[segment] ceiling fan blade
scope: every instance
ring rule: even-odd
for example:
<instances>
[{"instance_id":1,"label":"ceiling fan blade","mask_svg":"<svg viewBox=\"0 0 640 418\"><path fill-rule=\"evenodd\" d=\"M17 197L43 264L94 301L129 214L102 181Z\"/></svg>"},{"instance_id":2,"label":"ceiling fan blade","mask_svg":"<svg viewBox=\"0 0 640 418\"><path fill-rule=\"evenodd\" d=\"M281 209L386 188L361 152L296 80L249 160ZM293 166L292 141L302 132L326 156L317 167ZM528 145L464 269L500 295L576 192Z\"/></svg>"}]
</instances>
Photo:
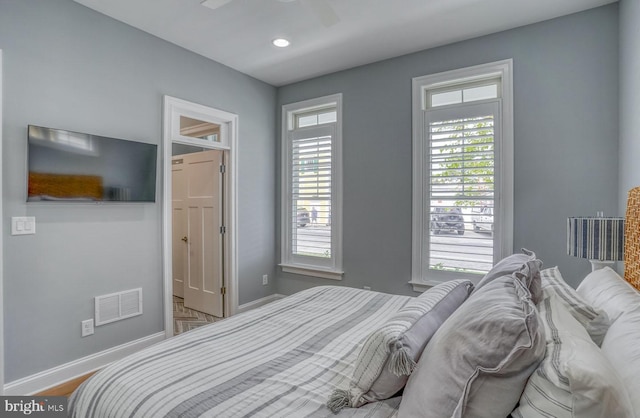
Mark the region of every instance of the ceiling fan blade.
<instances>
[{"instance_id":1,"label":"ceiling fan blade","mask_svg":"<svg viewBox=\"0 0 640 418\"><path fill-rule=\"evenodd\" d=\"M301 3L315 14L325 27L329 27L334 25L338 23L340 19L330 4L325 0L300 0Z\"/></svg>"},{"instance_id":2,"label":"ceiling fan blade","mask_svg":"<svg viewBox=\"0 0 640 418\"><path fill-rule=\"evenodd\" d=\"M211 9L216 9L223 6L232 1L233 0L203 0L200 4Z\"/></svg>"}]
</instances>

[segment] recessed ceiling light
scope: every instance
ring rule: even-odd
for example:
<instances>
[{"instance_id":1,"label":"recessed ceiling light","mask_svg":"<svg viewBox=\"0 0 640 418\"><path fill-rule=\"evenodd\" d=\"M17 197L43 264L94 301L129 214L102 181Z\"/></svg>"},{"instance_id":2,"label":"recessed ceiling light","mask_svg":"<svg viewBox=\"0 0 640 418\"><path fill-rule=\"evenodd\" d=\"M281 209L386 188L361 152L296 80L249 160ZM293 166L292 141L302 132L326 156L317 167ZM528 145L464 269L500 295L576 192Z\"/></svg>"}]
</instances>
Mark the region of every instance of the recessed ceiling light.
<instances>
[{"instance_id":1,"label":"recessed ceiling light","mask_svg":"<svg viewBox=\"0 0 640 418\"><path fill-rule=\"evenodd\" d=\"M277 47L278 47L282 48L287 47L290 45L290 41L286 39L282 38L277 38L272 41L272 43Z\"/></svg>"}]
</instances>

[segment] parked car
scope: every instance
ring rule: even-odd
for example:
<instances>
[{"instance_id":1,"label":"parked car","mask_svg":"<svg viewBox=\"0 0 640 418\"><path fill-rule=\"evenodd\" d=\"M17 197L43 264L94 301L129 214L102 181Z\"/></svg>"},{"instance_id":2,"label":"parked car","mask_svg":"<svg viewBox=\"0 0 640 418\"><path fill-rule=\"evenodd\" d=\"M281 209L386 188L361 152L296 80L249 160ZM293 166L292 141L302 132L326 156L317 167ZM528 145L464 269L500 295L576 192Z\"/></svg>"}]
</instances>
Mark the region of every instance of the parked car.
<instances>
[{"instance_id":1,"label":"parked car","mask_svg":"<svg viewBox=\"0 0 640 418\"><path fill-rule=\"evenodd\" d=\"M444 232L457 232L458 235L463 235L465 231L464 219L460 208L454 207L436 207L432 213L430 227L434 234L440 234Z\"/></svg>"},{"instance_id":2,"label":"parked car","mask_svg":"<svg viewBox=\"0 0 640 418\"><path fill-rule=\"evenodd\" d=\"M302 207L301 207L297 209L297 225L300 227L305 227L310 221L309 213L306 208Z\"/></svg>"},{"instance_id":3,"label":"parked car","mask_svg":"<svg viewBox=\"0 0 640 418\"><path fill-rule=\"evenodd\" d=\"M492 233L493 232L494 224L493 207L484 206L478 215L473 216L472 220L474 232L478 232L485 231Z\"/></svg>"}]
</instances>

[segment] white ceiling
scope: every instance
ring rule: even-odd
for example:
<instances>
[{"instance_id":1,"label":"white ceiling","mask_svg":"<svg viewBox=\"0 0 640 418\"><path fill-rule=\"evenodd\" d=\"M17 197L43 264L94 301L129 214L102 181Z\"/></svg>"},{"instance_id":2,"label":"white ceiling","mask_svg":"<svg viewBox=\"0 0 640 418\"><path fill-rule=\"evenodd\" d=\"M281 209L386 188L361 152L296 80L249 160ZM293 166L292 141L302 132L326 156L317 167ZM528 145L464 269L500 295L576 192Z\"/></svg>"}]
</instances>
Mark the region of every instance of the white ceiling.
<instances>
[{"instance_id":1,"label":"white ceiling","mask_svg":"<svg viewBox=\"0 0 640 418\"><path fill-rule=\"evenodd\" d=\"M302 1L260 0L235 0L215 10L202 6L200 0L74 0L79 3L170 42L197 53L275 86L279 86L325 74L429 48L508 29L600 6L617 0L326 0L340 18L339 22L327 28ZM283 49L274 47L271 42L274 38L283 36L292 41L291 47Z\"/></svg>"}]
</instances>

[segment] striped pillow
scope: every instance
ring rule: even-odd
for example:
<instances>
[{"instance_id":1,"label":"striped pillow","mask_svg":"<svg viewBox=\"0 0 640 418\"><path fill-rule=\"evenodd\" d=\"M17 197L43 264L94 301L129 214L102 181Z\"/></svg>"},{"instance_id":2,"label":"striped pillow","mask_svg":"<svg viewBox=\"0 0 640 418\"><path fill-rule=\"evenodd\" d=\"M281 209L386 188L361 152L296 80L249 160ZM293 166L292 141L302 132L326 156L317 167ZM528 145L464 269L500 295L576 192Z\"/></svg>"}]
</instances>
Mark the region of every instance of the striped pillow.
<instances>
[{"instance_id":1,"label":"striped pillow","mask_svg":"<svg viewBox=\"0 0 640 418\"><path fill-rule=\"evenodd\" d=\"M390 398L403 388L410 374L428 342L444 321L467 299L473 288L472 282L468 280L453 280L433 287L409 302L379 328L367 337L357 359L348 389L335 389L326 405L335 413L345 407L358 407L367 403Z\"/></svg>"},{"instance_id":2,"label":"striped pillow","mask_svg":"<svg viewBox=\"0 0 640 418\"><path fill-rule=\"evenodd\" d=\"M545 417L566 418L581 417L633 417L631 403L621 380L603 353L593 342L582 325L575 319L557 293L547 288L544 292L544 300L538 306L545 328L547 349L543 361L529 379L522 395L519 405L512 413L514 418Z\"/></svg>"},{"instance_id":3,"label":"striped pillow","mask_svg":"<svg viewBox=\"0 0 640 418\"><path fill-rule=\"evenodd\" d=\"M593 307L569 285L566 283L557 267L541 270L542 287L547 291L553 291L571 314L579 323L583 325L594 342L600 347L611 322L605 311L597 309Z\"/></svg>"}]
</instances>

